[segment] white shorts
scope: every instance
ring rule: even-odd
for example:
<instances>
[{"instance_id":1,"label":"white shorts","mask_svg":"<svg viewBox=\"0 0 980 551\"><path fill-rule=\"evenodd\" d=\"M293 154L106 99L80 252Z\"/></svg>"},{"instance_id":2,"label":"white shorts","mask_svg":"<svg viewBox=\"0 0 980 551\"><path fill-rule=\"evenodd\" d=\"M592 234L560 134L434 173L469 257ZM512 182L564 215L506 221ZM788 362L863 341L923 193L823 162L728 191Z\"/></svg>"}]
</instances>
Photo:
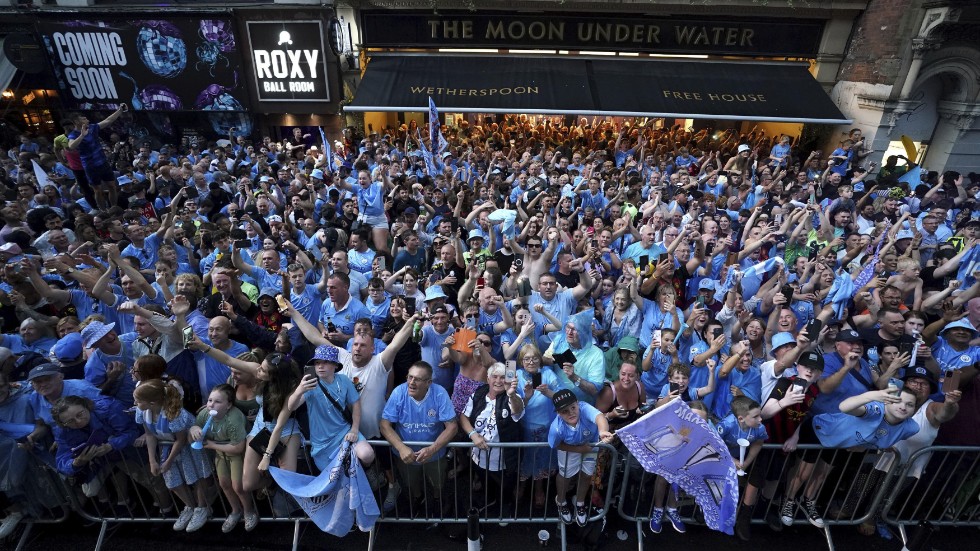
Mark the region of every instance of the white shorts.
<instances>
[{"instance_id":1,"label":"white shorts","mask_svg":"<svg viewBox=\"0 0 980 551\"><path fill-rule=\"evenodd\" d=\"M561 450L557 450L557 458L559 475L565 478L569 478L577 475L581 472L590 476L594 474L596 465L597 456L597 452L592 452L585 454L574 452L566 452Z\"/></svg>"},{"instance_id":2,"label":"white shorts","mask_svg":"<svg viewBox=\"0 0 980 551\"><path fill-rule=\"evenodd\" d=\"M359 218L362 224L366 226L369 226L373 229L389 230L388 219L384 214L372 216L363 213Z\"/></svg>"}]
</instances>

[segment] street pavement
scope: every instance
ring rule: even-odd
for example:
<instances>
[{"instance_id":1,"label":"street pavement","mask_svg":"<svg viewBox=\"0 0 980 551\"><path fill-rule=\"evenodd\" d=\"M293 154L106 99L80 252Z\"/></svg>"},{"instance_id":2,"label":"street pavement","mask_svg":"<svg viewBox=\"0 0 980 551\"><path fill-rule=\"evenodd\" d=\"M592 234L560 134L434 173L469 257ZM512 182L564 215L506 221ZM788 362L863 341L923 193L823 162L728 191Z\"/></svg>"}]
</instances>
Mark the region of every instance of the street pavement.
<instances>
[{"instance_id":1,"label":"street pavement","mask_svg":"<svg viewBox=\"0 0 980 551\"><path fill-rule=\"evenodd\" d=\"M209 551L236 550L290 550L293 538L292 524L261 523L252 533L245 533L240 526L231 534L221 534L219 523L212 522L195 534L175 533L166 525L128 524L110 528L102 548L106 551ZM822 532L809 526L793 526L776 535L764 526L755 526L751 543L742 543L735 538L695 526L690 527L685 535L674 533L668 525L660 535L647 535L644 548L660 551L745 550L779 549L797 551L827 551L827 544ZM380 524L375 550L380 551L421 551L466 550L466 541L449 539L439 529L429 530L419 525ZM99 535L98 525L87 525L74 517L64 524L35 526L25 549L43 551L54 549L65 551L94 549ZM555 526L511 524L503 527L494 524L482 527L485 551L517 551L539 547L537 533L542 528L551 528L552 542L546 549L559 550ZM342 539L324 534L310 523L303 523L300 534L300 550L365 551L368 545L368 534L355 532ZM854 527L839 527L831 530L838 551L899 551L902 547L899 539L887 541L877 536L859 536ZM963 551L979 548L976 543L980 533L975 527L939 530L931 539L933 551ZM638 550L635 525L629 525L617 519L606 525L609 535L601 549L605 551ZM0 549L13 549L17 542L0 541ZM618 539L616 533L621 528L627 533L624 542ZM568 549L579 550L581 545L570 543Z\"/></svg>"}]
</instances>

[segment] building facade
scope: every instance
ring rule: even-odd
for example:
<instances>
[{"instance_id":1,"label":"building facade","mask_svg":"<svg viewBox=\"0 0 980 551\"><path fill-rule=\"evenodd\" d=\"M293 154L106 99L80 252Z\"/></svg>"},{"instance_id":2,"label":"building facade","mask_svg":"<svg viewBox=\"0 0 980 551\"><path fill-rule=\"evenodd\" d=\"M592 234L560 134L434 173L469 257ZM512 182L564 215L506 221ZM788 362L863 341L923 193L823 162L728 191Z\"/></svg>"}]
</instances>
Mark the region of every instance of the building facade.
<instances>
[{"instance_id":1,"label":"building facade","mask_svg":"<svg viewBox=\"0 0 980 551\"><path fill-rule=\"evenodd\" d=\"M451 0L301 0L210 2L119 0L0 0L0 37L7 43L0 68L1 106L10 125L39 125L62 110L108 108L114 100L138 104L146 131L181 133L183 127L197 126L220 135L234 126L269 135L291 126L323 126L333 133L347 126L382 127L425 118L418 101L394 112L366 109L360 84L382 60L423 58L434 64L453 55L481 63L479 56L495 58L517 70L525 59L591 60L584 70L631 61L640 73L664 71L663 59L686 63L691 75L730 64L735 72L767 64L799 63L831 99L842 116L813 118L822 147L834 147L852 127L861 128L875 152L872 161L901 150L902 135L914 141L924 167L976 171L980 166L980 36L980 6L969 0L769 0L661 1ZM703 124L707 116L714 127L760 126L768 132L800 135L808 118L788 113L774 101L762 109L711 110L709 98L752 96L751 90L738 94L736 73L731 94L706 90L654 90L660 83L649 79L637 93L650 101L599 112L628 113L649 108L651 115ZM102 33L95 48L112 54L111 34L117 33L128 68L106 55L85 58L84 44L73 51L67 40ZM789 82L774 93L792 98L800 92ZM391 83L404 82L406 73L393 73ZM135 45L149 42L157 49L139 50ZM471 114L484 105L473 99ZM156 52L152 60L139 51Z\"/></svg>"}]
</instances>

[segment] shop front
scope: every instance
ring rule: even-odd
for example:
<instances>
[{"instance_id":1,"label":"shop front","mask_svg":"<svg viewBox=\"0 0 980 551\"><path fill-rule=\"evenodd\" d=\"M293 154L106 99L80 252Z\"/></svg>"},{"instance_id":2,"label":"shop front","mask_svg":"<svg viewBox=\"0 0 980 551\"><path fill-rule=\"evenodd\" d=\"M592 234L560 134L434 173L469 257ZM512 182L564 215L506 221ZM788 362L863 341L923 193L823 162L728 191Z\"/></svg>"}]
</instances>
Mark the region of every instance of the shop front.
<instances>
[{"instance_id":1,"label":"shop front","mask_svg":"<svg viewBox=\"0 0 980 551\"><path fill-rule=\"evenodd\" d=\"M849 123L827 95L843 55L844 42L834 40L842 34L846 37L860 4L844 4L840 10L794 10L794 17L748 8L738 15L701 9L697 14L681 15L482 11L361 10L359 26L366 64L356 95L344 111L363 113L366 128L394 127L410 121L422 122L430 96L448 120L503 113L549 116L652 119L656 125L747 129L757 126L771 134L801 135L803 123L840 125Z\"/></svg>"}]
</instances>

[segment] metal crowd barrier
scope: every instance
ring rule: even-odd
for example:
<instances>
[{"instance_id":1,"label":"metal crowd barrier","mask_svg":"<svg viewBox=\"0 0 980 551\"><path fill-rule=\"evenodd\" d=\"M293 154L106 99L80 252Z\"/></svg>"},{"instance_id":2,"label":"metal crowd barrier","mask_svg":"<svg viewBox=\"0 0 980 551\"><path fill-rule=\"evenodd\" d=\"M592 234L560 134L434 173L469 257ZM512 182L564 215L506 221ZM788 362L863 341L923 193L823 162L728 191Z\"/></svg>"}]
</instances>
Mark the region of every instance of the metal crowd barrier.
<instances>
[{"instance_id":1,"label":"metal crowd barrier","mask_svg":"<svg viewBox=\"0 0 980 551\"><path fill-rule=\"evenodd\" d=\"M422 480L420 496L411 496L407 481L401 480L401 494L392 511L382 513L370 535L368 551L373 551L380 525L384 523L408 523L434 525L466 523L470 509L478 510L481 524L497 524L503 526L512 523L555 524L562 551L567 547L566 528L559 517L555 500L555 474L558 470L556 455L547 443L530 442L489 444L490 450L477 450L483 458L493 454L512 454L504 461L516 461L517 467L512 474L503 476L476 467L471 455L473 444L466 442L455 442L448 445L447 474L441 495L437 496L432 484ZM592 488L585 501L590 508L589 523L604 518L613 502L617 473L621 464L617 448L606 444L597 444L602 489ZM527 460L532 461L541 454L545 471L553 475L536 480L532 476L521 482L520 467ZM391 447L386 441L370 441L377 453L386 453ZM537 507L534 502L534 495L540 490L544 495L544 507ZM384 501L385 495L379 490L376 495L380 507ZM577 478L569 486L569 492L574 494ZM425 442L405 442L410 446L430 444ZM416 476L422 477L421 467L414 467ZM394 463L400 462L395 451L391 458ZM520 494L514 483L519 483L523 490Z\"/></svg>"},{"instance_id":2,"label":"metal crowd barrier","mask_svg":"<svg viewBox=\"0 0 980 551\"><path fill-rule=\"evenodd\" d=\"M890 486L889 482L900 468L896 461L886 471L874 469L875 462L881 451L851 452L844 450L827 450L816 445L800 445L798 449L824 453L820 461L833 467L816 490L816 503L825 524L822 530L830 551L835 549L830 527L862 524L872 518L879 509ZM750 473L740 478L739 504L741 505L745 487L753 474L762 474L766 484L759 488L759 497L752 515L751 525L764 525L768 514L778 514L787 480L794 472L796 462L791 454L783 454L780 444L765 444L762 451L750 467ZM654 493L656 476L643 470L632 455L625 458L624 476L619 499L618 512L623 519L636 523L638 550L644 550L645 527L649 523L654 505ZM677 509L685 523L704 525L703 516L694 499L678 491ZM809 524L802 511L795 511L794 525ZM774 485L771 501L765 502L762 498L764 487ZM796 494L797 503L806 490L808 479ZM763 473L754 473L755 469L764 469ZM675 489L668 487L668 494Z\"/></svg>"},{"instance_id":3,"label":"metal crowd barrier","mask_svg":"<svg viewBox=\"0 0 980 551\"><path fill-rule=\"evenodd\" d=\"M475 468L470 453L474 445L460 442L449 444L446 477L442 493L437 497L429 484L422 484L421 496L412 500L409 482L401 479L402 492L393 510L385 513L383 505L388 485L380 462L376 459L377 471L368 476L375 479L374 490L381 514L369 535L368 551L373 551L381 524L405 523L450 526L466 523L471 507L479 511L481 523L505 525L511 523L556 524L562 550L566 549L566 534L555 504L554 475L545 479L528 481L526 491L518 498L515 490L520 466L527 456L544 453L547 472L557 472L558 467L555 455L547 443L510 443L490 444L491 450L478 453L507 453L517 466L512 477L497 477L494 473ZM105 542L109 526L115 524L173 524L184 504L166 488L161 477L150 476L145 448L132 448L123 460L115 462L103 478L102 489L96 497L84 497L79 483L66 487L66 501L84 520L101 525L95 549L99 551ZM277 490L269 499L255 499L260 518L258 530L264 522L294 523L292 549L298 550L301 524L310 521L292 498ZM601 444L596 447L605 457L599 506L590 507L590 522L604 518L612 502L616 473L621 462L614 446ZM213 473L208 480L208 502L213 512L208 524L221 524L231 511ZM299 453L298 472L315 475L316 469L305 447ZM377 454L390 453L387 441L371 441ZM534 506L533 497L539 488L544 489L544 508ZM448 474L458 463L465 467L453 476ZM426 442L408 442L409 445L430 445ZM52 475L61 483L61 477L52 471ZM568 491L574 492L575 484L571 483ZM401 460L393 456L392 465Z\"/></svg>"},{"instance_id":4,"label":"metal crowd barrier","mask_svg":"<svg viewBox=\"0 0 980 551\"><path fill-rule=\"evenodd\" d=\"M71 512L72 506L68 488L61 477L54 468L33 453L25 453L28 461L27 470L22 478L27 499L29 503L27 511L17 530L9 538L16 538L15 551L20 551L26 548L35 525L54 524L64 522Z\"/></svg>"},{"instance_id":5,"label":"metal crowd barrier","mask_svg":"<svg viewBox=\"0 0 980 551\"><path fill-rule=\"evenodd\" d=\"M71 486L70 494L75 511L85 520L100 525L100 530L94 551L99 551L106 540L107 530L111 524L173 524L184 506L183 502L166 488L162 477L150 475L146 447L133 448L125 455L125 459L114 463L103 478L102 490L97 497L86 497L78 484ZM260 517L258 530L264 522L294 523L292 550L298 549L301 523L310 521L290 496L277 490L278 494L270 493L261 498L253 493L253 499ZM207 481L207 502L212 512L207 524L222 524L231 510L220 487L216 473L212 472ZM304 447L298 452L297 472L312 474L312 462ZM209 460L213 458L213 452L208 452ZM237 530L243 529L240 522Z\"/></svg>"},{"instance_id":6,"label":"metal crowd barrier","mask_svg":"<svg viewBox=\"0 0 980 551\"><path fill-rule=\"evenodd\" d=\"M888 490L881 517L886 523L897 526L904 542L908 543L906 526L928 523L933 526L980 527L980 446L966 447L934 446L921 449L913 453L902 467L893 484Z\"/></svg>"}]
</instances>

